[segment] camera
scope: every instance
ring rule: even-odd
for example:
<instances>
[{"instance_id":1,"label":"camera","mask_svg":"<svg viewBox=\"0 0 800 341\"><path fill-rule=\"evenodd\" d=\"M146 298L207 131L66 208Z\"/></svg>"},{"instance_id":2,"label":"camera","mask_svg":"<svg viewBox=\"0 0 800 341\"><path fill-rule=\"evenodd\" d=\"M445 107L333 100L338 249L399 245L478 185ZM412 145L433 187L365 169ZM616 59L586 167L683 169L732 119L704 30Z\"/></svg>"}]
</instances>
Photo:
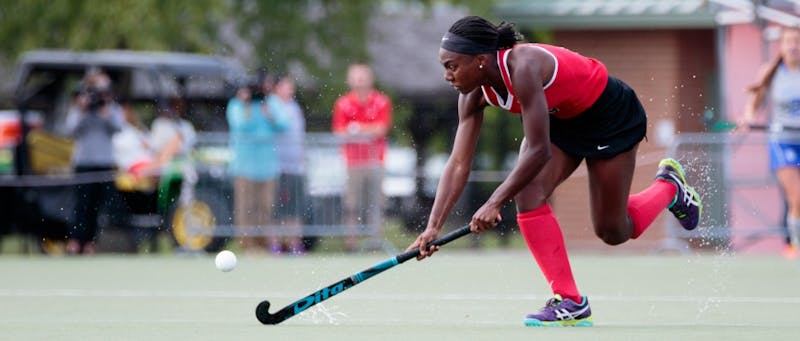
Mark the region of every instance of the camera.
<instances>
[{"instance_id":1,"label":"camera","mask_svg":"<svg viewBox=\"0 0 800 341\"><path fill-rule=\"evenodd\" d=\"M102 107L108 103L111 94L109 89L103 89L95 87L87 87L82 90L82 93L87 97L88 101L88 108L90 112L92 112Z\"/></svg>"},{"instance_id":2,"label":"camera","mask_svg":"<svg viewBox=\"0 0 800 341\"><path fill-rule=\"evenodd\" d=\"M262 87L257 83L256 83L248 85L251 93L251 100L254 101L259 101L263 100L266 96L266 95Z\"/></svg>"}]
</instances>

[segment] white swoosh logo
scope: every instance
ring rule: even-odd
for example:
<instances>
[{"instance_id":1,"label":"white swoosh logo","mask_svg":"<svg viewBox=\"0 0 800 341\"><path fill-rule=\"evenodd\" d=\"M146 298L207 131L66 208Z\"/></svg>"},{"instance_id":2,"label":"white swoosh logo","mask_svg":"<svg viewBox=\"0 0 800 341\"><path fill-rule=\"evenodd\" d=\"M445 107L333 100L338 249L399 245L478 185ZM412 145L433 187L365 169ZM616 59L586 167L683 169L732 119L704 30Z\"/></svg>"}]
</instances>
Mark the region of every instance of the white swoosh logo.
<instances>
[{"instance_id":1,"label":"white swoosh logo","mask_svg":"<svg viewBox=\"0 0 800 341\"><path fill-rule=\"evenodd\" d=\"M598 150L602 150L606 149L610 147L610 145L599 146L598 144L597 149Z\"/></svg>"}]
</instances>

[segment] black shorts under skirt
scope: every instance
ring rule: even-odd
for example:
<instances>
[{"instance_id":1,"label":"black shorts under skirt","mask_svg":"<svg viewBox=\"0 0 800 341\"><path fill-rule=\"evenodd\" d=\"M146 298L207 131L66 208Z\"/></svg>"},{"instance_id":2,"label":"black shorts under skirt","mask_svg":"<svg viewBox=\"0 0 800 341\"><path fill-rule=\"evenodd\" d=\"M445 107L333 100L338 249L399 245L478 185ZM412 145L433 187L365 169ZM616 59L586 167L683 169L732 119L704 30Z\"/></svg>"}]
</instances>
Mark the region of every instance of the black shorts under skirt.
<instances>
[{"instance_id":1,"label":"black shorts under skirt","mask_svg":"<svg viewBox=\"0 0 800 341\"><path fill-rule=\"evenodd\" d=\"M613 77L609 77L606 87L600 96L590 108L577 116L569 119L561 119L550 116L550 141L569 155L584 158L598 158L607 159L630 150L640 142L646 135L647 123L646 113L633 90L625 83Z\"/></svg>"}]
</instances>

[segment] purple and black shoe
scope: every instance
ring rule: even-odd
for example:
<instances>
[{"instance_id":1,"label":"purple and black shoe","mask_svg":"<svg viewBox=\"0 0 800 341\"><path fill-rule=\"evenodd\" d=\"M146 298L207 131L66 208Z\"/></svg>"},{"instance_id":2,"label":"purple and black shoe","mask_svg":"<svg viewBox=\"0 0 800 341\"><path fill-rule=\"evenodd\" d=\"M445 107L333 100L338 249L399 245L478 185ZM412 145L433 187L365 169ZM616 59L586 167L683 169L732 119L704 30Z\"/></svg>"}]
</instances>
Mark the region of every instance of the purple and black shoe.
<instances>
[{"instance_id":1,"label":"purple and black shoe","mask_svg":"<svg viewBox=\"0 0 800 341\"><path fill-rule=\"evenodd\" d=\"M693 187L689 186L686 181L684 169L679 162L670 158L662 160L659 164L659 169L655 179L660 179L674 183L677 187L676 196L670 204L668 208L679 221L682 227L687 230L693 230L698 226L702 212L702 201L700 196Z\"/></svg>"},{"instance_id":2,"label":"purple and black shoe","mask_svg":"<svg viewBox=\"0 0 800 341\"><path fill-rule=\"evenodd\" d=\"M593 326L593 321L591 315L591 310L587 297L583 295L581 304L576 303L570 299L562 299L561 295L556 294L553 298L548 299L544 307L538 313L526 315L524 322L525 326L532 327L548 327L567 326L588 327Z\"/></svg>"}]
</instances>

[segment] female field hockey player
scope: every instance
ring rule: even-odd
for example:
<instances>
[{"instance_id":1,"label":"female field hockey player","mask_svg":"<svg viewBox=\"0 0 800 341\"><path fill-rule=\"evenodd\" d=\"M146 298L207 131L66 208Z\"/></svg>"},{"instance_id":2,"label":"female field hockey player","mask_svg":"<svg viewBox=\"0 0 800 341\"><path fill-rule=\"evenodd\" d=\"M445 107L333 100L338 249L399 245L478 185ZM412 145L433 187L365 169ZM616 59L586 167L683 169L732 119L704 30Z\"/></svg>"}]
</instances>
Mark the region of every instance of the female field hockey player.
<instances>
[{"instance_id":1,"label":"female field hockey player","mask_svg":"<svg viewBox=\"0 0 800 341\"><path fill-rule=\"evenodd\" d=\"M524 321L526 326L589 326L593 325L588 298L581 295L574 280L560 227L547 201L555 189L585 160L588 168L591 213L595 234L607 244L616 245L640 236L664 208L668 208L688 231L697 227L702 207L698 193L687 184L682 166L673 159L661 160L654 184L638 194L629 195L635 166L637 146L646 134L646 115L634 91L621 81L610 76L602 63L558 46L520 42L521 38L510 23L497 26L480 17L469 16L455 22L442 39L438 58L445 69L444 78L459 92L458 107L459 122L452 152L441 177L427 227L408 249L419 248L421 260L439 249L426 246L437 237L449 212L461 194L468 178L486 105L498 106L521 117L524 134L517 163L508 176L471 218L471 232L478 233L494 227L502 205L513 198L518 211L517 220L522 234L554 295L539 312L527 315Z\"/></svg>"},{"instance_id":2,"label":"female field hockey player","mask_svg":"<svg viewBox=\"0 0 800 341\"><path fill-rule=\"evenodd\" d=\"M745 107L744 120L739 128L747 130L759 114L762 106L768 100L771 105L769 152L771 168L775 173L787 203L786 225L789 238L783 254L786 258L793 259L800 257L800 156L800 96L800 27L783 27L781 31L779 54L770 64L764 66L757 84L750 87L751 96Z\"/></svg>"}]
</instances>

